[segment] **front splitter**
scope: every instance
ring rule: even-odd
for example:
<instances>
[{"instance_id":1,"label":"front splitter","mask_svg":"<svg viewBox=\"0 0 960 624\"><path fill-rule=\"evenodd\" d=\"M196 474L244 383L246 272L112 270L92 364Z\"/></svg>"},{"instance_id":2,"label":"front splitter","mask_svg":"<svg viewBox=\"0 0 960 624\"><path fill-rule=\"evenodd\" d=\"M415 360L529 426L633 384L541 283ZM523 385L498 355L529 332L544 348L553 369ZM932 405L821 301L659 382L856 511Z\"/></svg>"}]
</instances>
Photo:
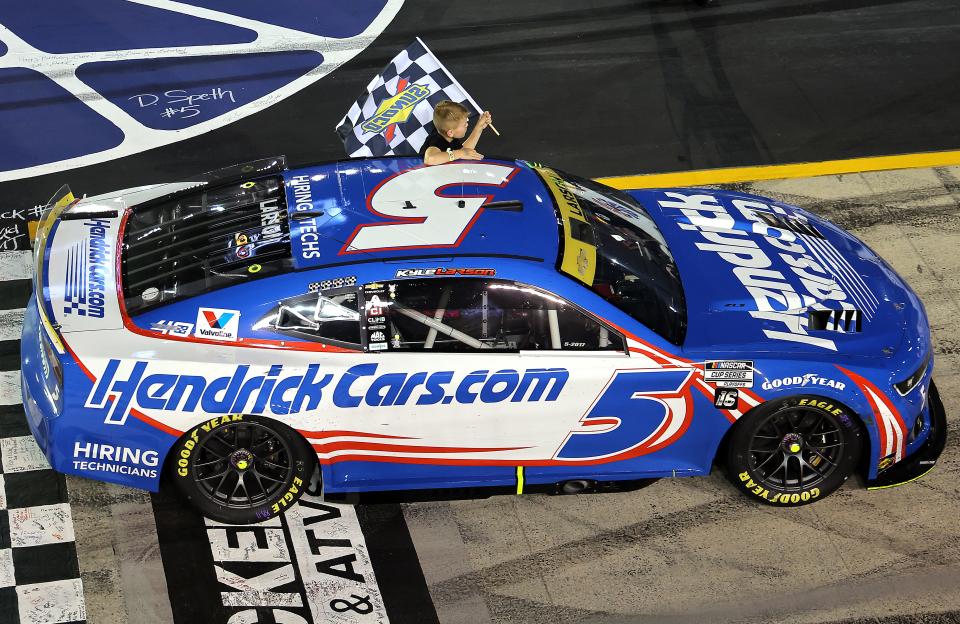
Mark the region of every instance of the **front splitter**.
<instances>
[{"instance_id":1,"label":"front splitter","mask_svg":"<svg viewBox=\"0 0 960 624\"><path fill-rule=\"evenodd\" d=\"M905 459L883 472L875 479L867 481L867 490L875 490L898 486L918 479L933 469L945 447L947 432L947 426L944 408L935 385L931 380L928 397L928 404L930 415L931 430L925 443L915 452Z\"/></svg>"}]
</instances>

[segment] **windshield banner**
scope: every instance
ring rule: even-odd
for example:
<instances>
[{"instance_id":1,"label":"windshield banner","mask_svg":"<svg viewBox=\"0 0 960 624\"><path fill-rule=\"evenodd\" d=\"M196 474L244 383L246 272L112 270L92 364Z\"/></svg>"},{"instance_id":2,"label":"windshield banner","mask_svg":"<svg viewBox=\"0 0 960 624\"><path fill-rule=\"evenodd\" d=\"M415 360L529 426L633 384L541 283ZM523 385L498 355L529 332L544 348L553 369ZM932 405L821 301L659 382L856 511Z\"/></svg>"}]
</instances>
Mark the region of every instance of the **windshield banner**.
<instances>
[{"instance_id":1,"label":"windshield banner","mask_svg":"<svg viewBox=\"0 0 960 624\"><path fill-rule=\"evenodd\" d=\"M532 167L543 179L550 190L559 208L562 219L564 237L560 270L589 286L593 285L596 267L596 251L592 228L587 220L575 194L570 191L567 182L549 167Z\"/></svg>"}]
</instances>

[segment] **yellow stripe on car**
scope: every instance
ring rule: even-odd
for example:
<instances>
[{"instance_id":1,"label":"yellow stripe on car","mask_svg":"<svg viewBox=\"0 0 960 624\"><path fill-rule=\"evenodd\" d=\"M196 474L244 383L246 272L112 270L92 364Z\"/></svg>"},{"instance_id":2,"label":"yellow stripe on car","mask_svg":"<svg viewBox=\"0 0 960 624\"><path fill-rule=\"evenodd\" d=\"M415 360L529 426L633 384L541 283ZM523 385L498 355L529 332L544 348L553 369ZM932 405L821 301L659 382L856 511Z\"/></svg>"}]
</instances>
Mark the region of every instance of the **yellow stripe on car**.
<instances>
[{"instance_id":1,"label":"yellow stripe on car","mask_svg":"<svg viewBox=\"0 0 960 624\"><path fill-rule=\"evenodd\" d=\"M870 491L886 489L902 486L915 481L921 478L927 474L932 470L934 466L932 466L921 474L908 480L901 482L884 486L868 486L866 489Z\"/></svg>"},{"instance_id":2,"label":"yellow stripe on car","mask_svg":"<svg viewBox=\"0 0 960 624\"><path fill-rule=\"evenodd\" d=\"M46 314L43 298L42 286L44 281L43 270L47 239L55 223L64 211L76 201L68 186L64 185L57 193L52 201L52 205L45 212L41 218L34 240L34 257L35 261L34 282L34 289L41 323L49 339L59 354L65 353L65 348L58 333L52 325Z\"/></svg>"},{"instance_id":3,"label":"yellow stripe on car","mask_svg":"<svg viewBox=\"0 0 960 624\"><path fill-rule=\"evenodd\" d=\"M532 167L542 177L550 190L560 210L564 237L563 255L560 270L589 286L593 285L596 266L596 248L592 243L592 228L586 218L576 196L569 190L565 181L552 169L544 167Z\"/></svg>"}]
</instances>

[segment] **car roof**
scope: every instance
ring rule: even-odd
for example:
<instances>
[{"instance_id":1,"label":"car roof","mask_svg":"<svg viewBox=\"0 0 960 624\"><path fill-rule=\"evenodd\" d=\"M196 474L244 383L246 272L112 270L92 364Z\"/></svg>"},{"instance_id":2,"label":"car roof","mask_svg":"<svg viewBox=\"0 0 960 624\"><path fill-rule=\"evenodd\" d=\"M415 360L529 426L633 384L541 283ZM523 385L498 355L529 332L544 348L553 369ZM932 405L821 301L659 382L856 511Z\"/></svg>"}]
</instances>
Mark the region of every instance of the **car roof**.
<instances>
[{"instance_id":1,"label":"car roof","mask_svg":"<svg viewBox=\"0 0 960 624\"><path fill-rule=\"evenodd\" d=\"M294 265L298 270L417 257L506 257L554 265L560 248L557 218L550 195L537 173L526 162L505 160L461 161L426 168L420 159L403 157L350 160L284 171Z\"/></svg>"}]
</instances>

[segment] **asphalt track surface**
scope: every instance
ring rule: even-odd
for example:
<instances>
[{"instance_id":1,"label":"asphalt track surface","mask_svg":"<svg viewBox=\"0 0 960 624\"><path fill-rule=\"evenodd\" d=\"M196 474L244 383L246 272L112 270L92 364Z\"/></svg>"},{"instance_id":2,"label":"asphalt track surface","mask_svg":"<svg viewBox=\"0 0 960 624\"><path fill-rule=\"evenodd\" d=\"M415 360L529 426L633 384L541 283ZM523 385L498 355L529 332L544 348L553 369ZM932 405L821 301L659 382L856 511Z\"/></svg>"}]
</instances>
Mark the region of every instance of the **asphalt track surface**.
<instances>
[{"instance_id":1,"label":"asphalt track surface","mask_svg":"<svg viewBox=\"0 0 960 624\"><path fill-rule=\"evenodd\" d=\"M856 479L817 504L789 510L755 504L735 491L719 469L706 478L665 479L637 492L567 496L528 495L453 502L404 504L404 512L441 622L673 624L726 623L892 624L960 622L960 448L960 335L955 320L960 308L960 259L955 250L960 230L960 167L883 172L739 184L735 188L809 208L857 235L888 261L924 301L931 324L936 362L934 375L948 414L948 447L933 471L914 483L886 490L866 491Z\"/></svg>"},{"instance_id":2,"label":"asphalt track surface","mask_svg":"<svg viewBox=\"0 0 960 624\"><path fill-rule=\"evenodd\" d=\"M0 203L5 209L24 208L46 200L67 179L75 190L89 194L185 176L265 155L286 154L291 164L340 159L344 152L332 129L376 72L417 35L422 37L482 106L492 110L502 137L485 136L479 147L484 153L524 157L593 177L742 165L798 162L953 149L960 143L960 63L960 7L952 0L729 0L719 9L702 10L683 0L634 0L459 3L419 1L405 3L397 16L368 48L335 72L274 106L209 134L113 162L0 185Z\"/></svg>"},{"instance_id":3,"label":"asphalt track surface","mask_svg":"<svg viewBox=\"0 0 960 624\"><path fill-rule=\"evenodd\" d=\"M721 9L702 11L679 0L658 2L459 3L410 2L372 45L335 73L261 113L200 137L123 159L59 174L0 184L2 210L24 210L46 199L65 181L83 194L186 176L256 156L285 153L293 164L342 157L332 127L376 71L415 35L423 37L483 106L493 110L502 138L485 136L480 148L488 154L517 154L593 177L954 149L960 146L960 9L951 1L781 0L728 0ZM823 214L864 239L905 277L926 303L934 333L938 382L951 426L947 449L935 471L917 483L884 492L866 492L852 483L828 499L796 511L759 507L735 492L718 473L701 479L664 480L638 492L570 497L531 496L357 507L391 621L500 622L960 622L960 546L957 433L960 404L960 338L953 321L960 310L960 260L954 250L960 229L960 169L944 168L740 185L746 190L777 197ZM88 622L189 622L191 615L181 593L191 561L212 579L209 546L195 516L176 514L201 541L176 541L162 519L170 500L70 477L49 487L55 493L69 492ZM21 284L3 286L3 295L21 297ZM4 351L4 372L14 365L14 354Z\"/></svg>"}]
</instances>

